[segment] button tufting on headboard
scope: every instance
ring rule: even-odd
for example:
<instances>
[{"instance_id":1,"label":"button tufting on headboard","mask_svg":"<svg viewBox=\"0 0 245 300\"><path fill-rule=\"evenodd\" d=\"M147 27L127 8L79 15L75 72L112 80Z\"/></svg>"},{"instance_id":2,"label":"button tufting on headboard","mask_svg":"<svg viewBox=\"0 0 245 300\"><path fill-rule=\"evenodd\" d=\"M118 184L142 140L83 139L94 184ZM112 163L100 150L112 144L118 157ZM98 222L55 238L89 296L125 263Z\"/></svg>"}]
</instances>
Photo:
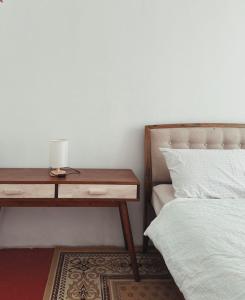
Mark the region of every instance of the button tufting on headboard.
<instances>
[{"instance_id":1,"label":"button tufting on headboard","mask_svg":"<svg viewBox=\"0 0 245 300\"><path fill-rule=\"evenodd\" d=\"M158 147L162 147L178 149L234 149L245 148L245 125L233 124L229 126L225 124L216 124L217 127L206 124L203 126L194 126L188 125L170 125L169 127L153 126L149 126L151 145L151 162L152 182L163 182L167 183L171 182L170 176L163 158Z\"/></svg>"}]
</instances>

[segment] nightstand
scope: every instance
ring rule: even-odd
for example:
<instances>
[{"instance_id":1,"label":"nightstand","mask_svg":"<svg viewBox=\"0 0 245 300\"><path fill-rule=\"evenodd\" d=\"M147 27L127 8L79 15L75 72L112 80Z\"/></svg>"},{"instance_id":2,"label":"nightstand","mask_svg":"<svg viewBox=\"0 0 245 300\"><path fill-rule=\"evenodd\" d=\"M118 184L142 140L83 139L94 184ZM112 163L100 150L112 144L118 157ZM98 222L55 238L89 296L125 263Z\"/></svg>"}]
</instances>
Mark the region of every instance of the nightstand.
<instances>
[{"instance_id":1,"label":"nightstand","mask_svg":"<svg viewBox=\"0 0 245 300\"><path fill-rule=\"evenodd\" d=\"M78 169L81 174L69 174L65 178L51 177L48 169L39 169L13 168L3 169L0 169L0 206L5 207L114 207L119 209L119 211L126 248L130 255L133 273L136 281L140 281L134 244L128 211L127 202L135 201L139 201L139 181L132 171L128 169Z\"/></svg>"}]
</instances>

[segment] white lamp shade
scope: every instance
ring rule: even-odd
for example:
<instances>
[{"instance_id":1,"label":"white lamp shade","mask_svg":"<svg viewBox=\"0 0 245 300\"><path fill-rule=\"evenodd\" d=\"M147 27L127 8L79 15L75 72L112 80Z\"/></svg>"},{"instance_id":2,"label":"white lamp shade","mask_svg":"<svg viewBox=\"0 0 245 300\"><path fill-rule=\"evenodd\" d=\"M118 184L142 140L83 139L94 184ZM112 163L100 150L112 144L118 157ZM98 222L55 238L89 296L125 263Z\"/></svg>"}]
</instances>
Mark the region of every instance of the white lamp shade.
<instances>
[{"instance_id":1,"label":"white lamp shade","mask_svg":"<svg viewBox=\"0 0 245 300\"><path fill-rule=\"evenodd\" d=\"M49 141L49 159L50 167L55 169L58 168L67 167L68 165L68 140L64 139L56 139L58 140L53 140Z\"/></svg>"}]
</instances>

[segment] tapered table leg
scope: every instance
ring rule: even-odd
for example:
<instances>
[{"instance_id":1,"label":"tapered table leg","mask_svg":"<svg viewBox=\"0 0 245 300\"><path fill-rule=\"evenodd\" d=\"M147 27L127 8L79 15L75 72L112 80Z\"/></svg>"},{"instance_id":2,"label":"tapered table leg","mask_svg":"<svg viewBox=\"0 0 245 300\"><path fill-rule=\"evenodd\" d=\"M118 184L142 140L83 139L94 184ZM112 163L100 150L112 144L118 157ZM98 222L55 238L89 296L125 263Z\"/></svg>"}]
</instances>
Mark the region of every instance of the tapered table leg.
<instances>
[{"instance_id":1,"label":"tapered table leg","mask_svg":"<svg viewBox=\"0 0 245 300\"><path fill-rule=\"evenodd\" d=\"M122 225L122 229L124 241L125 249L128 250L127 240L126 235L125 229L123 225L122 219L123 217L122 210L119 206L119 209L120 217Z\"/></svg>"},{"instance_id":2,"label":"tapered table leg","mask_svg":"<svg viewBox=\"0 0 245 300\"><path fill-rule=\"evenodd\" d=\"M124 234L126 241L129 254L131 259L131 263L135 280L136 281L140 281L139 271L138 270L138 266L137 262L135 249L133 239L131 227L129 217L127 205L128 204L124 201L125 202L120 202L119 208L120 212L121 221Z\"/></svg>"}]
</instances>

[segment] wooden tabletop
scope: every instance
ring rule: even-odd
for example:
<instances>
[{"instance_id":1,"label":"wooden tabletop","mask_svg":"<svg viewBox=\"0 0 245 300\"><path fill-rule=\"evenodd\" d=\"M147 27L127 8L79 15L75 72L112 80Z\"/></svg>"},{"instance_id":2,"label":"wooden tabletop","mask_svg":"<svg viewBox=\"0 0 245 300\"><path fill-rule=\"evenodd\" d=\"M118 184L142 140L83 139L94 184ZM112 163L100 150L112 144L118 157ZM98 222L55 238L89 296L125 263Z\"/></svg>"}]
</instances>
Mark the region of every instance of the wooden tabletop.
<instances>
[{"instance_id":1,"label":"wooden tabletop","mask_svg":"<svg viewBox=\"0 0 245 300\"><path fill-rule=\"evenodd\" d=\"M139 185L139 181L131 169L77 169L81 173L77 174L68 174L65 178L51 177L49 174L50 169L46 168L0 168L0 184L80 184L116 184Z\"/></svg>"}]
</instances>

